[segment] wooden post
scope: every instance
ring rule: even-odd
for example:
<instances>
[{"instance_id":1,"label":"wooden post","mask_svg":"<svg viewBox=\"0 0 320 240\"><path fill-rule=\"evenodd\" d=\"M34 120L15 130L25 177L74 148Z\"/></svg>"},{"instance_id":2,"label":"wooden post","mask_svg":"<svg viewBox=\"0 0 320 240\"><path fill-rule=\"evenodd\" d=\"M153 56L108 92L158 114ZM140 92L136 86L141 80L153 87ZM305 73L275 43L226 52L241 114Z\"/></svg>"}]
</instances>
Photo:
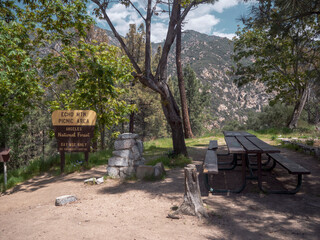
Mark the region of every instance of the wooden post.
<instances>
[{"instance_id":1,"label":"wooden post","mask_svg":"<svg viewBox=\"0 0 320 240\"><path fill-rule=\"evenodd\" d=\"M61 173L64 172L65 164L65 152L63 151L61 151L60 154L61 163L60 164Z\"/></svg>"},{"instance_id":2,"label":"wooden post","mask_svg":"<svg viewBox=\"0 0 320 240\"><path fill-rule=\"evenodd\" d=\"M208 214L203 205L203 200L202 202L199 184L198 175L196 167L194 164L189 164L184 168L185 176L185 189L184 200L183 202L178 209L178 210L173 213L168 215L168 217L173 218L179 218L178 215L181 214L196 216L200 218L204 217L208 217Z\"/></svg>"},{"instance_id":3,"label":"wooden post","mask_svg":"<svg viewBox=\"0 0 320 240\"><path fill-rule=\"evenodd\" d=\"M89 152L87 151L83 153L85 154L85 160L86 164L88 164Z\"/></svg>"},{"instance_id":4,"label":"wooden post","mask_svg":"<svg viewBox=\"0 0 320 240\"><path fill-rule=\"evenodd\" d=\"M7 185L7 167L6 162L3 162L4 166L4 179L5 189Z\"/></svg>"}]
</instances>

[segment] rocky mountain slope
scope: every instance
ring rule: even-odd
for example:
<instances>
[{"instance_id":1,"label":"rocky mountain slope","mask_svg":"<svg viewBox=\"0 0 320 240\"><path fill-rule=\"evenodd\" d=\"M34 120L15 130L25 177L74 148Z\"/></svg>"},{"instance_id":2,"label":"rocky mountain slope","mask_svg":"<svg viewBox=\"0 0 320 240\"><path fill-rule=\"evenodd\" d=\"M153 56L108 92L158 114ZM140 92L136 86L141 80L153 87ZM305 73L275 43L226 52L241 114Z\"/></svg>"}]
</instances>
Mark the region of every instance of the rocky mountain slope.
<instances>
[{"instance_id":1,"label":"rocky mountain slope","mask_svg":"<svg viewBox=\"0 0 320 240\"><path fill-rule=\"evenodd\" d=\"M270 95L266 94L264 89L264 85L258 82L239 88L233 82L233 76L228 73L231 71L232 63L231 56L233 52L233 43L229 39L216 36L210 36L193 31L187 30L182 35L182 62L183 66L190 65L204 85L207 85L212 95L211 108L212 119L207 127L218 127L223 125L232 120L241 121L246 121L248 111L252 110L256 111L260 111L262 107L268 103ZM168 61L168 76L176 76L175 61L175 48L173 44ZM111 33L107 32L110 37L110 42L115 43ZM153 44L152 48L156 51L158 44Z\"/></svg>"}]
</instances>

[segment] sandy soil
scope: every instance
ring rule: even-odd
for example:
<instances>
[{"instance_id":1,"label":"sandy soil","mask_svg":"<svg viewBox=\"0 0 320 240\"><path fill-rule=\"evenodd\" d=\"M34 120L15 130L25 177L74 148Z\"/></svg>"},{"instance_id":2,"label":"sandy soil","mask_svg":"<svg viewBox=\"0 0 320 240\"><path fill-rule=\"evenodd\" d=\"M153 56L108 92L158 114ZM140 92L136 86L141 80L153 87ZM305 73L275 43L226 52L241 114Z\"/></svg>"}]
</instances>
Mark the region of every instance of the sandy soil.
<instances>
[{"instance_id":1,"label":"sandy soil","mask_svg":"<svg viewBox=\"0 0 320 240\"><path fill-rule=\"evenodd\" d=\"M292 239L319 239L320 233L320 160L310 156L283 149L284 154L295 160L310 170L312 174L304 177L301 191L295 195L266 195L259 192L255 180L250 180L245 190L239 194L226 194L203 196L203 201L210 214L210 219L200 220L191 216L185 216L179 220L167 218L171 208L181 204L184 191L184 177L182 169L174 169L167 172L167 176L165 180L153 182L137 181L122 182L108 179L104 184L91 186L86 185L82 182L89 177L99 177L105 175L107 167L103 166L88 171L55 177L47 175L37 177L20 185L0 197L0 239L119 239ZM239 185L240 173L240 168L232 171L222 171L215 177L218 183L231 187ZM287 186L292 178L286 178L287 172L277 167L273 172L264 175L265 180L276 187L281 186L279 180L284 181L282 185ZM55 206L55 197L69 194L75 195L79 198L78 202L59 207ZM192 148L188 150L196 165L201 165L205 155L205 150Z\"/></svg>"}]
</instances>

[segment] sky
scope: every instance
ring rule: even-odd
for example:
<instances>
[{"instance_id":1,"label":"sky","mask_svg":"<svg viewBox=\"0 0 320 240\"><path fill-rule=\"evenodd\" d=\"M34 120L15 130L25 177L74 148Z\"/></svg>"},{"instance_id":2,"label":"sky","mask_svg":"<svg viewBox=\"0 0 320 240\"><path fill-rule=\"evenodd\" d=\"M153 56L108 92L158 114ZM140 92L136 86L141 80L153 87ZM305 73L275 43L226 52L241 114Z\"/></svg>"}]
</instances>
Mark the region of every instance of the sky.
<instances>
[{"instance_id":1,"label":"sky","mask_svg":"<svg viewBox=\"0 0 320 240\"><path fill-rule=\"evenodd\" d=\"M203 4L191 11L190 11L185 20L183 30L192 30L209 35L214 35L231 39L234 37L238 27L242 25L239 19L242 15L248 15L250 8L255 1L244 2L243 0L220 0L213 4ZM107 12L117 31L123 36L125 36L129 29L129 25L134 23L138 26L144 21L134 8L131 7L127 8L123 5L114 3L109 8ZM163 41L166 35L166 31L168 22L168 17L167 13L162 13L157 16L153 16L151 30L151 41L156 43ZM88 13L94 17L96 22L99 27L111 30L105 20L101 20L92 15L92 12L95 7L92 3L88 5ZM137 7L144 16L144 6L146 6L146 0L132 0ZM156 10L161 10L165 6L158 5Z\"/></svg>"}]
</instances>

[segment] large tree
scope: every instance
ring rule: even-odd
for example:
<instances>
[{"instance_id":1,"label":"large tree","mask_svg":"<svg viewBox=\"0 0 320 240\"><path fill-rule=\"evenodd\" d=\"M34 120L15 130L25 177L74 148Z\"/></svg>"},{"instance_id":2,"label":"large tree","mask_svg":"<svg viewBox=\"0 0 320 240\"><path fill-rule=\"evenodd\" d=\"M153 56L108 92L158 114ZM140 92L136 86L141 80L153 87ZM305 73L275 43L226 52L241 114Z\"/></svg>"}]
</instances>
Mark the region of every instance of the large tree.
<instances>
[{"instance_id":1,"label":"large tree","mask_svg":"<svg viewBox=\"0 0 320 240\"><path fill-rule=\"evenodd\" d=\"M188 104L186 95L185 84L181 59L182 38L182 23L181 23L177 26L176 47L176 60L177 76L179 89L182 114L183 123L184 131L185 138L192 138L194 137L190 123L190 121L188 109ZM181 4L179 4L179 16L180 14L181 8Z\"/></svg>"},{"instance_id":2,"label":"large tree","mask_svg":"<svg viewBox=\"0 0 320 240\"><path fill-rule=\"evenodd\" d=\"M253 8L253 17L244 19L245 26L242 30L237 32L237 37L235 40L235 54L234 59L237 63L234 73L239 77L235 80L239 85L246 84L247 82L259 80L265 83L269 92L276 93L275 101L281 101L295 106L288 127L293 128L297 127L298 120L305 105L310 91L315 85L319 83L319 64L319 56L318 52L319 46L319 27L316 14L309 14L308 17L302 17L303 14L299 12L300 8L295 11L290 11L284 12L284 6L277 2L267 1L260 1L259 8Z\"/></svg>"},{"instance_id":3,"label":"large tree","mask_svg":"<svg viewBox=\"0 0 320 240\"><path fill-rule=\"evenodd\" d=\"M155 74L152 73L151 64L151 20L153 15L156 14L156 7L162 2L149 0L146 3L145 14L142 13L134 1L127 0L123 1L119 1L127 6L131 6L136 10L143 20L145 25L146 40L145 45L145 51L144 70L142 70L130 52L127 46L113 24L109 16L107 10L112 1L90 0L98 6L95 10L96 15L102 19L106 20L108 24L132 63L135 70L133 74L142 84L156 92L161 96L161 104L168 123L171 128L173 144L173 149L175 154L183 154L187 155L187 151L184 138L182 122L179 109L168 86L166 72L168 55L177 33L177 28L185 18L192 7L193 7L200 2L194 1L186 1L184 4L184 9L179 15L179 5L182 1L174 0L172 3L166 38L164 42L162 54Z\"/></svg>"}]
</instances>

